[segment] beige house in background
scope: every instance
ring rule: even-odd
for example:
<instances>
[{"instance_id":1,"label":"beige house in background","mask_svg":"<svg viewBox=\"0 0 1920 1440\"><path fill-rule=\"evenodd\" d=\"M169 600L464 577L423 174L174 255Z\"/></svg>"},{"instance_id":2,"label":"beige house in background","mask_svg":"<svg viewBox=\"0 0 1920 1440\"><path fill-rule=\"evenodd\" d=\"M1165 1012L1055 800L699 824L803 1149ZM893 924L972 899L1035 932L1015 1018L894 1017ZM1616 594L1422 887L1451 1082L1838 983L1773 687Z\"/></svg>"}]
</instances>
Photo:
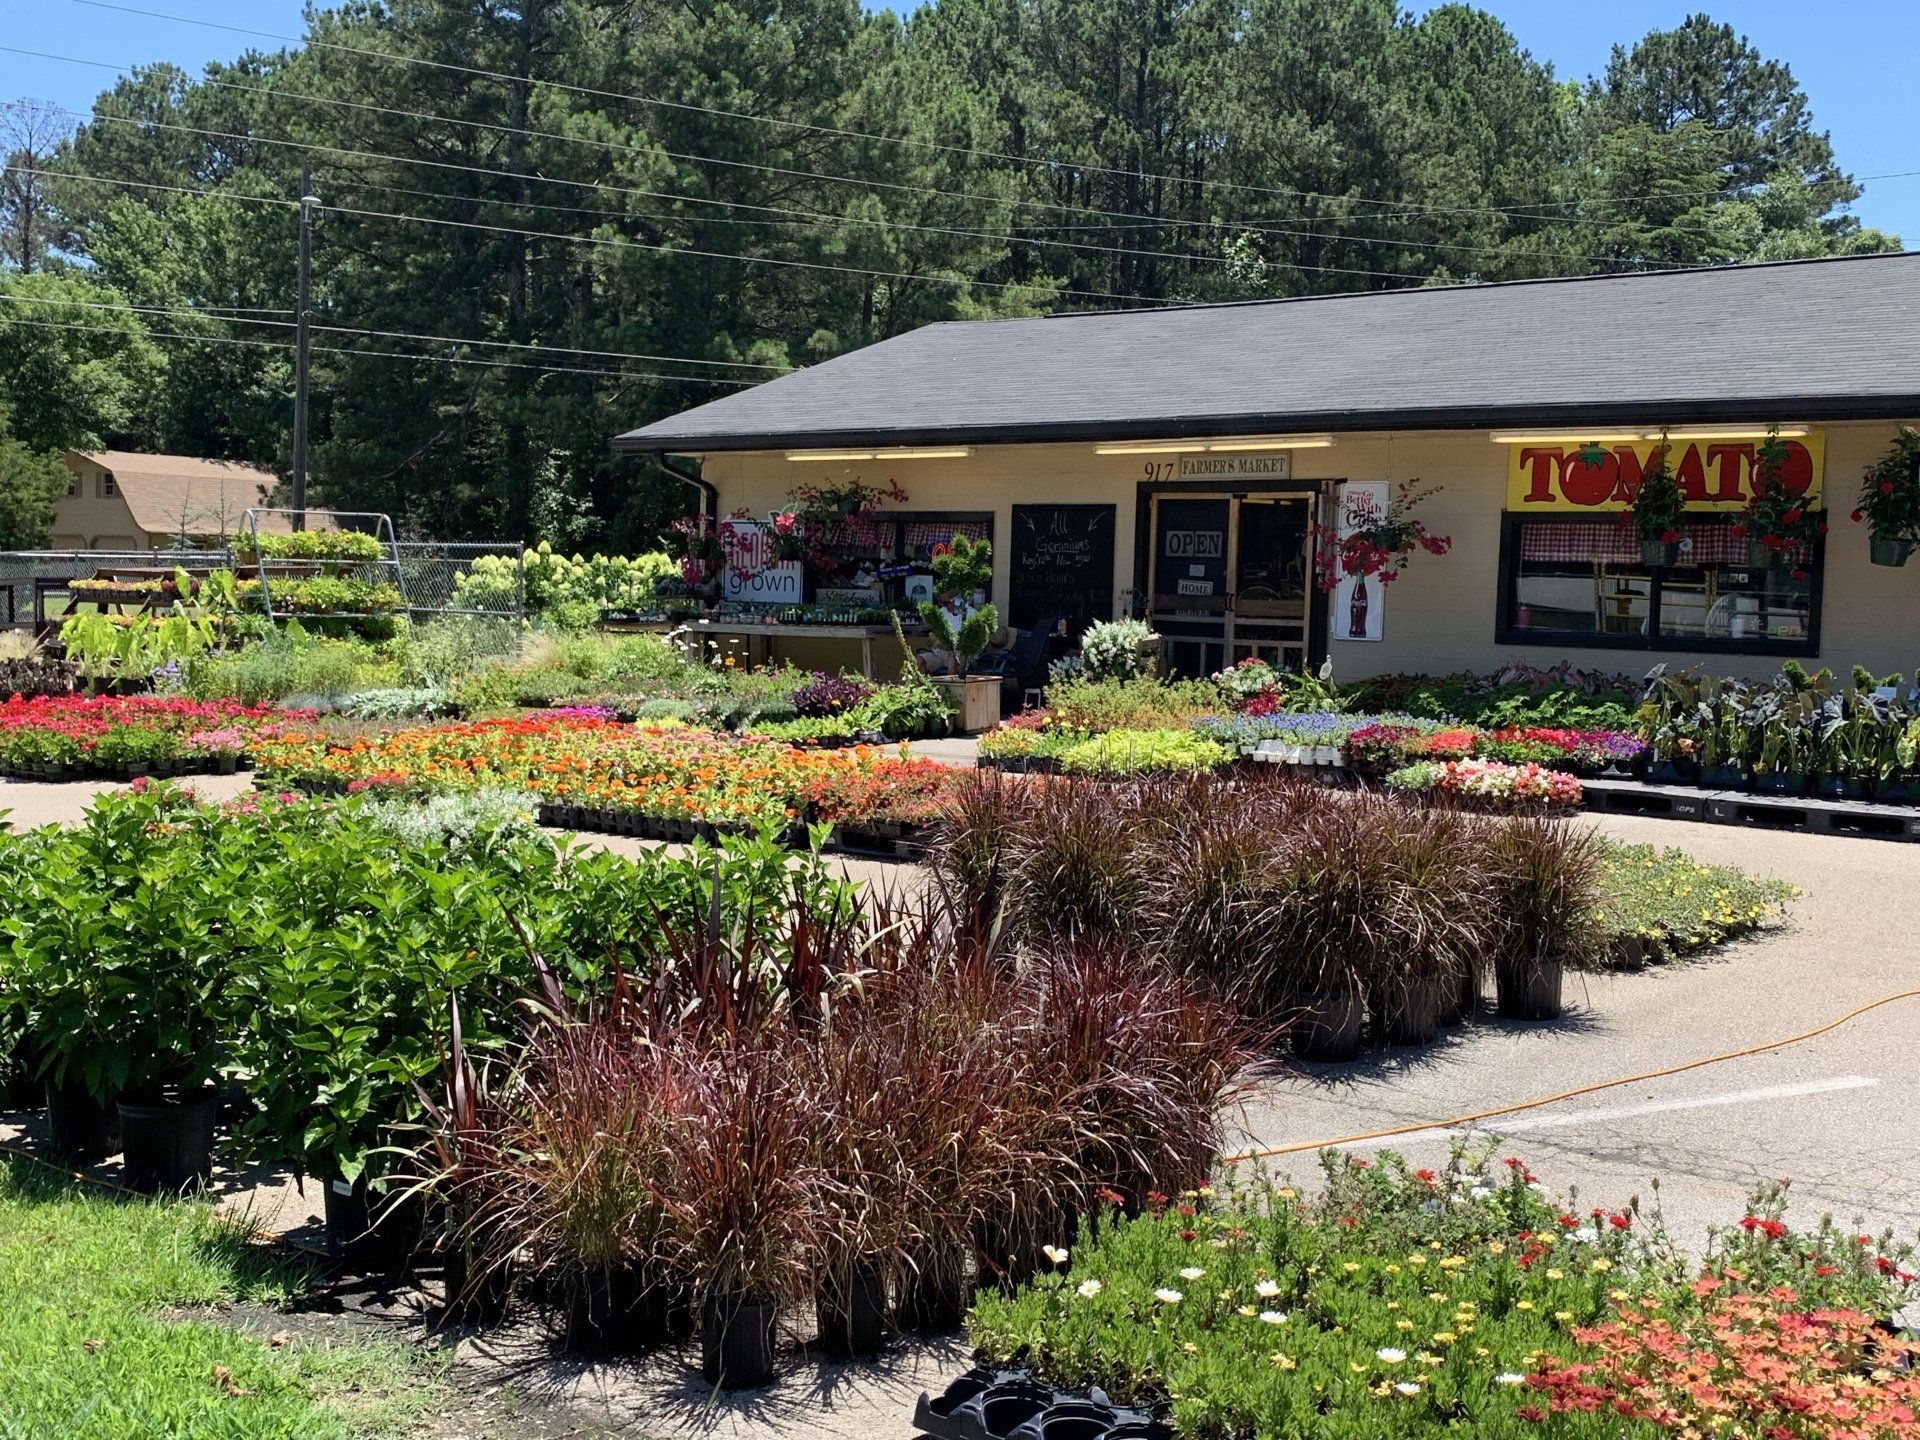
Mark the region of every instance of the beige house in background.
<instances>
[{"instance_id":1,"label":"beige house in background","mask_svg":"<svg viewBox=\"0 0 1920 1440\"><path fill-rule=\"evenodd\" d=\"M68 451L63 458L73 477L69 492L56 503L52 547L57 550L137 551L176 548L183 534L191 546L207 546L243 527L247 509L268 506L279 479L266 468L226 461L117 451ZM261 529L284 532L290 528L283 514L261 518Z\"/></svg>"}]
</instances>

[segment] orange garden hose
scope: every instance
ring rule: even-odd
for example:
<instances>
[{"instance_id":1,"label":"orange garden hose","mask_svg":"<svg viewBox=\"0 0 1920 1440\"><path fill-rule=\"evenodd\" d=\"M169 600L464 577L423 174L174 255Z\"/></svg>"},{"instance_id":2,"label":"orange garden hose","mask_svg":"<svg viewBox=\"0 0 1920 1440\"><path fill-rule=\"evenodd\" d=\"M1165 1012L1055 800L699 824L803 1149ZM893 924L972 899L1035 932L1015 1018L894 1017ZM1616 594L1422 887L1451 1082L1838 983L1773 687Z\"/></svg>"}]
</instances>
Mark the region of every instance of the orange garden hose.
<instances>
[{"instance_id":1,"label":"orange garden hose","mask_svg":"<svg viewBox=\"0 0 1920 1440\"><path fill-rule=\"evenodd\" d=\"M1447 1129L1532 1109L1613 1088L1674 1075L1720 1063L1780 1049L1821 1036L1877 1008L1903 1000L1920 998L1920 989L1910 989L1882 997L1815 1028L1785 1038L1645 1072L1582 1086L1547 1096L1444 1119L1419 1122L1342 1137L1241 1151L1222 1158L1229 1164L1362 1143L1436 1129Z\"/></svg>"},{"instance_id":2,"label":"orange garden hose","mask_svg":"<svg viewBox=\"0 0 1920 1440\"><path fill-rule=\"evenodd\" d=\"M1784 1038L1636 1074L1589 1084L1538 1098L1449 1118L1418 1122L1346 1136L1243 1151L1222 1157L1229 1164L1381 1140L1423 1131L1448 1129L1533 1109L1622 1086L1662 1078L1795 1045L1824 1035L1875 1009L1904 1000L1920 998L1920 987L1893 993L1856 1008L1818 1027ZM152 1197L115 1182L63 1167L19 1147L0 1143L0 1152L36 1164L79 1182L143 1199ZM237 1221L226 1221L246 1230L255 1239L325 1257L325 1250Z\"/></svg>"}]
</instances>

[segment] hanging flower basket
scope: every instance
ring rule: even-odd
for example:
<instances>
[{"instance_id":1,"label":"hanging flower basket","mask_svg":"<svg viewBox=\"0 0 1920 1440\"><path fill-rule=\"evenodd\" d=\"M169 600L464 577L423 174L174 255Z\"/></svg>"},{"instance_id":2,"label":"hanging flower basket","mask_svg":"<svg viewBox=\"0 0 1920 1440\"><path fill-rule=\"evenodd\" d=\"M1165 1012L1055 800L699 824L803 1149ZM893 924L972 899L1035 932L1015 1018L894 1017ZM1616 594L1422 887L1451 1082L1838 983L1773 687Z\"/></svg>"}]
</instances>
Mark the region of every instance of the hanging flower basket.
<instances>
[{"instance_id":1,"label":"hanging flower basket","mask_svg":"<svg viewBox=\"0 0 1920 1440\"><path fill-rule=\"evenodd\" d=\"M1864 470L1858 502L1850 517L1856 523L1864 523L1869 531L1871 564L1896 568L1905 565L1920 534L1920 431L1903 427L1886 453Z\"/></svg>"},{"instance_id":2,"label":"hanging flower basket","mask_svg":"<svg viewBox=\"0 0 1920 1440\"><path fill-rule=\"evenodd\" d=\"M1414 513L1417 507L1441 489L1416 480L1398 483L1384 512L1362 496L1350 496L1344 504L1340 526L1316 528L1315 582L1323 591L1332 592L1343 579L1377 577L1382 586L1392 582L1403 572L1416 548L1435 556L1445 555L1452 545L1451 537L1433 533Z\"/></svg>"},{"instance_id":3,"label":"hanging flower basket","mask_svg":"<svg viewBox=\"0 0 1920 1440\"><path fill-rule=\"evenodd\" d=\"M1771 427L1755 458L1750 498L1730 528L1733 535L1745 537L1748 567L1772 571L1804 572L1809 568L1817 546L1829 528L1824 515L1806 496L1807 480L1796 486L1790 471L1791 452L1775 426Z\"/></svg>"},{"instance_id":4,"label":"hanging flower basket","mask_svg":"<svg viewBox=\"0 0 1920 1440\"><path fill-rule=\"evenodd\" d=\"M1912 555L1915 545L1911 539L1877 535L1870 536L1869 557L1873 565L1896 568L1904 566Z\"/></svg>"},{"instance_id":5,"label":"hanging flower basket","mask_svg":"<svg viewBox=\"0 0 1920 1440\"><path fill-rule=\"evenodd\" d=\"M1680 544L1686 536L1685 497L1669 466L1669 444L1663 431L1661 441L1651 453L1626 508L1621 512L1620 523L1635 532L1643 565L1651 567L1672 566L1677 562ZM1583 447L1579 457L1584 465L1600 464L1603 448L1596 443Z\"/></svg>"}]
</instances>

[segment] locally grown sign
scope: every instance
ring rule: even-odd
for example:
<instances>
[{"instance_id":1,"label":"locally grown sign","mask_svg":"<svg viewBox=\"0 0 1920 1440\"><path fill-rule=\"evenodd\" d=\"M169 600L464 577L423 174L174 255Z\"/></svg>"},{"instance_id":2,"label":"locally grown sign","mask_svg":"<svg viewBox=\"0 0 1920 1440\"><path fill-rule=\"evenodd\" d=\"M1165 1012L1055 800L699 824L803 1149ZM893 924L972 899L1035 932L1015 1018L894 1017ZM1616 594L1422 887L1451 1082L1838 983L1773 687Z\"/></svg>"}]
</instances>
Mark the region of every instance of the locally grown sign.
<instances>
[{"instance_id":1,"label":"locally grown sign","mask_svg":"<svg viewBox=\"0 0 1920 1440\"><path fill-rule=\"evenodd\" d=\"M803 567L799 562L773 563L767 527L753 520L731 518L720 521L720 540L727 561L722 570L724 599L741 602L771 604L799 604L804 600Z\"/></svg>"},{"instance_id":2,"label":"locally grown sign","mask_svg":"<svg viewBox=\"0 0 1920 1440\"><path fill-rule=\"evenodd\" d=\"M1657 442L1518 444L1508 447L1508 511L1617 512L1628 506ZM1733 512L1744 509L1750 500L1756 457L1763 443L1757 439L1729 441L1700 439L1671 441L1670 465L1691 510ZM1820 508L1824 458L1824 435L1814 431L1803 438L1785 439L1781 479L1788 488L1803 494L1808 509Z\"/></svg>"}]
</instances>

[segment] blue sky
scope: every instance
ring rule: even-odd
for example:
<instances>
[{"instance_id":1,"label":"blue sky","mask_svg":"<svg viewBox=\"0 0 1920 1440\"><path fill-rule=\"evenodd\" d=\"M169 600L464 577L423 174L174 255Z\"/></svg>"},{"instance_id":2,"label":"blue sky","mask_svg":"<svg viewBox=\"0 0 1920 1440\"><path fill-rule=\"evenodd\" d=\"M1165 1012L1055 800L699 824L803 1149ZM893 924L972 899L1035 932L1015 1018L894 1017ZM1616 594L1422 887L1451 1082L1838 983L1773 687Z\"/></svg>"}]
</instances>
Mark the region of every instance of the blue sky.
<instances>
[{"instance_id":1,"label":"blue sky","mask_svg":"<svg viewBox=\"0 0 1920 1440\"><path fill-rule=\"evenodd\" d=\"M1710 7L1710 13L1743 29L1765 54L1788 61L1811 100L1816 123L1832 133L1841 164L1862 178L1920 169L1920 89L1912 81L1912 57L1920 51L1920 7L1911 0L1832 0L1816 8L1801 0L1741 0ZM8 12L0 44L122 64L166 59L196 70L208 60L228 58L251 43L247 35L84 7L69 0L0 0ZM1482 0L1537 57L1551 62L1561 75L1585 76L1603 67L1612 43L1630 41L1652 28L1675 25L1700 4L1618 0L1599 6L1566 0ZM0 100L34 97L81 109L112 77L104 71L0 52ZM126 0L129 5L209 22L292 35L301 31L301 0ZM1920 248L1920 173L1868 181L1857 211L1866 222L1902 234L1911 248Z\"/></svg>"}]
</instances>

